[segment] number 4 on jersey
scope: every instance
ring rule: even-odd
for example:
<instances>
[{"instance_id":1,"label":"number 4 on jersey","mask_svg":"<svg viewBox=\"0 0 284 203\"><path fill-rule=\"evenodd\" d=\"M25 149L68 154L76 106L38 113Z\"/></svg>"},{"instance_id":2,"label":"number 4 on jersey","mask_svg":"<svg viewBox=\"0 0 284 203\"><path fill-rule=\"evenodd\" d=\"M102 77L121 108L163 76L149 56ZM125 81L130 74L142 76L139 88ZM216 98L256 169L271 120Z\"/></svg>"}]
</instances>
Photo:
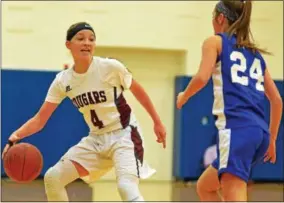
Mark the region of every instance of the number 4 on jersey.
<instances>
[{"instance_id":1,"label":"number 4 on jersey","mask_svg":"<svg viewBox=\"0 0 284 203\"><path fill-rule=\"evenodd\" d=\"M100 129L104 127L103 122L100 120L99 119L95 111L96 110L90 110L91 116L91 120L94 126L98 127Z\"/></svg>"},{"instance_id":2,"label":"number 4 on jersey","mask_svg":"<svg viewBox=\"0 0 284 203\"><path fill-rule=\"evenodd\" d=\"M248 86L249 82L249 78L246 76L238 76L238 72L242 72L243 73L245 72L247 68L247 64L246 59L242 53L237 51L235 51L230 55L230 59L235 62L238 60L240 60L240 64L234 64L231 68L231 72L232 82L234 83L238 83L245 86ZM259 59L255 58L251 67L250 68L249 72L249 76L253 79L257 80L256 87L257 90L260 91L264 91L264 87L262 83L264 80L263 72L261 67L261 63Z\"/></svg>"}]
</instances>

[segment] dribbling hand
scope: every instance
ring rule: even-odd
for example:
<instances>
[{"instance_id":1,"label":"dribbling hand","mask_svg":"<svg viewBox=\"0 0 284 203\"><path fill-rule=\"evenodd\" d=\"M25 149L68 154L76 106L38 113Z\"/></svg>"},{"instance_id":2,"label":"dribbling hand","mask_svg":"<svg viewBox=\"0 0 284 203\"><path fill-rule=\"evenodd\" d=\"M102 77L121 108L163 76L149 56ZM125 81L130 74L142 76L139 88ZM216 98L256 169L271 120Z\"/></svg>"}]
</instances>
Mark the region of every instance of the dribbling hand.
<instances>
[{"instance_id":1,"label":"dribbling hand","mask_svg":"<svg viewBox=\"0 0 284 203\"><path fill-rule=\"evenodd\" d=\"M154 125L154 131L156 135L157 139L156 141L159 143L162 143L163 144L163 148L166 148L166 130L164 126L163 127L162 123L158 123Z\"/></svg>"},{"instance_id":2,"label":"dribbling hand","mask_svg":"<svg viewBox=\"0 0 284 203\"><path fill-rule=\"evenodd\" d=\"M2 153L2 158L3 160L5 156L8 151L16 142L20 140L20 138L14 133L9 137L8 142L4 148L4 149Z\"/></svg>"}]
</instances>

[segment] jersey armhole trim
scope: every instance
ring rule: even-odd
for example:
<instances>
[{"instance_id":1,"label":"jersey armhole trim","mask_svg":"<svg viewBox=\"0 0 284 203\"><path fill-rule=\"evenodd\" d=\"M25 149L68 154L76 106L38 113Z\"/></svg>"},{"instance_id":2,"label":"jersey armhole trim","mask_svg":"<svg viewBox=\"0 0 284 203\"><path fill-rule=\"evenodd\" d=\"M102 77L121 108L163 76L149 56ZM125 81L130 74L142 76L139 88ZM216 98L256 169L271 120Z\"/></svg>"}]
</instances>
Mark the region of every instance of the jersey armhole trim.
<instances>
[{"instance_id":1,"label":"jersey armhole trim","mask_svg":"<svg viewBox=\"0 0 284 203\"><path fill-rule=\"evenodd\" d=\"M216 36L220 36L222 41L221 42L221 46L222 50L218 55L216 61L216 63L219 63L221 60L223 51L223 47L224 35L223 33L218 33L214 35Z\"/></svg>"}]
</instances>

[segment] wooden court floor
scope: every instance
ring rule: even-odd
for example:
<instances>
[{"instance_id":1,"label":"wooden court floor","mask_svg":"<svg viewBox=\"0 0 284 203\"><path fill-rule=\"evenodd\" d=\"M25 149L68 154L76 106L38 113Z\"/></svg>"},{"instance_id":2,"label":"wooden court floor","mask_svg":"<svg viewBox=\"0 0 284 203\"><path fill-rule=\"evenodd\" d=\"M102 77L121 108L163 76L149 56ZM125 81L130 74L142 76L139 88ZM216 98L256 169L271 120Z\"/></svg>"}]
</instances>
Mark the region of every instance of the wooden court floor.
<instances>
[{"instance_id":1,"label":"wooden court floor","mask_svg":"<svg viewBox=\"0 0 284 203\"><path fill-rule=\"evenodd\" d=\"M162 182L145 181L140 183L140 189L146 201L199 201L195 190L196 184L193 182L186 183L178 182ZM117 191L115 181L98 181L90 187L81 181L76 181L68 186L67 190L71 201L120 201L119 195ZM45 195L43 181L41 180L37 180L29 184L17 184L7 179L1 179L1 202L8 201L16 202L23 201L47 201ZM263 184L257 183L259 184L253 184L249 189L249 201L283 201L283 183L269 183Z\"/></svg>"}]
</instances>

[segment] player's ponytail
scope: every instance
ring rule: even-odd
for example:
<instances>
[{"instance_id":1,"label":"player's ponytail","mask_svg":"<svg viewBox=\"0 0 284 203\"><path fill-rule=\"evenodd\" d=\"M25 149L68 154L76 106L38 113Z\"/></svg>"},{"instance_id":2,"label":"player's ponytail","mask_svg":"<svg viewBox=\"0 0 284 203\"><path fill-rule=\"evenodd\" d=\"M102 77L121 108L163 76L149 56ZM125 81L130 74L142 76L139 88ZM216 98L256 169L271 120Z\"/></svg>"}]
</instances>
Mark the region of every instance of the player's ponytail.
<instances>
[{"instance_id":1,"label":"player's ponytail","mask_svg":"<svg viewBox=\"0 0 284 203\"><path fill-rule=\"evenodd\" d=\"M236 33L237 39L237 47L245 47L252 50L254 52L258 51L259 52L265 54L271 54L271 53L265 50L258 47L257 46L254 42L250 27L252 8L252 1L250 0L243 1L243 0L239 1L235 0L234 1L230 0L221 0L227 8L238 16L236 20L232 21L228 19L229 23L229 27L227 31L227 33L231 36Z\"/></svg>"}]
</instances>

